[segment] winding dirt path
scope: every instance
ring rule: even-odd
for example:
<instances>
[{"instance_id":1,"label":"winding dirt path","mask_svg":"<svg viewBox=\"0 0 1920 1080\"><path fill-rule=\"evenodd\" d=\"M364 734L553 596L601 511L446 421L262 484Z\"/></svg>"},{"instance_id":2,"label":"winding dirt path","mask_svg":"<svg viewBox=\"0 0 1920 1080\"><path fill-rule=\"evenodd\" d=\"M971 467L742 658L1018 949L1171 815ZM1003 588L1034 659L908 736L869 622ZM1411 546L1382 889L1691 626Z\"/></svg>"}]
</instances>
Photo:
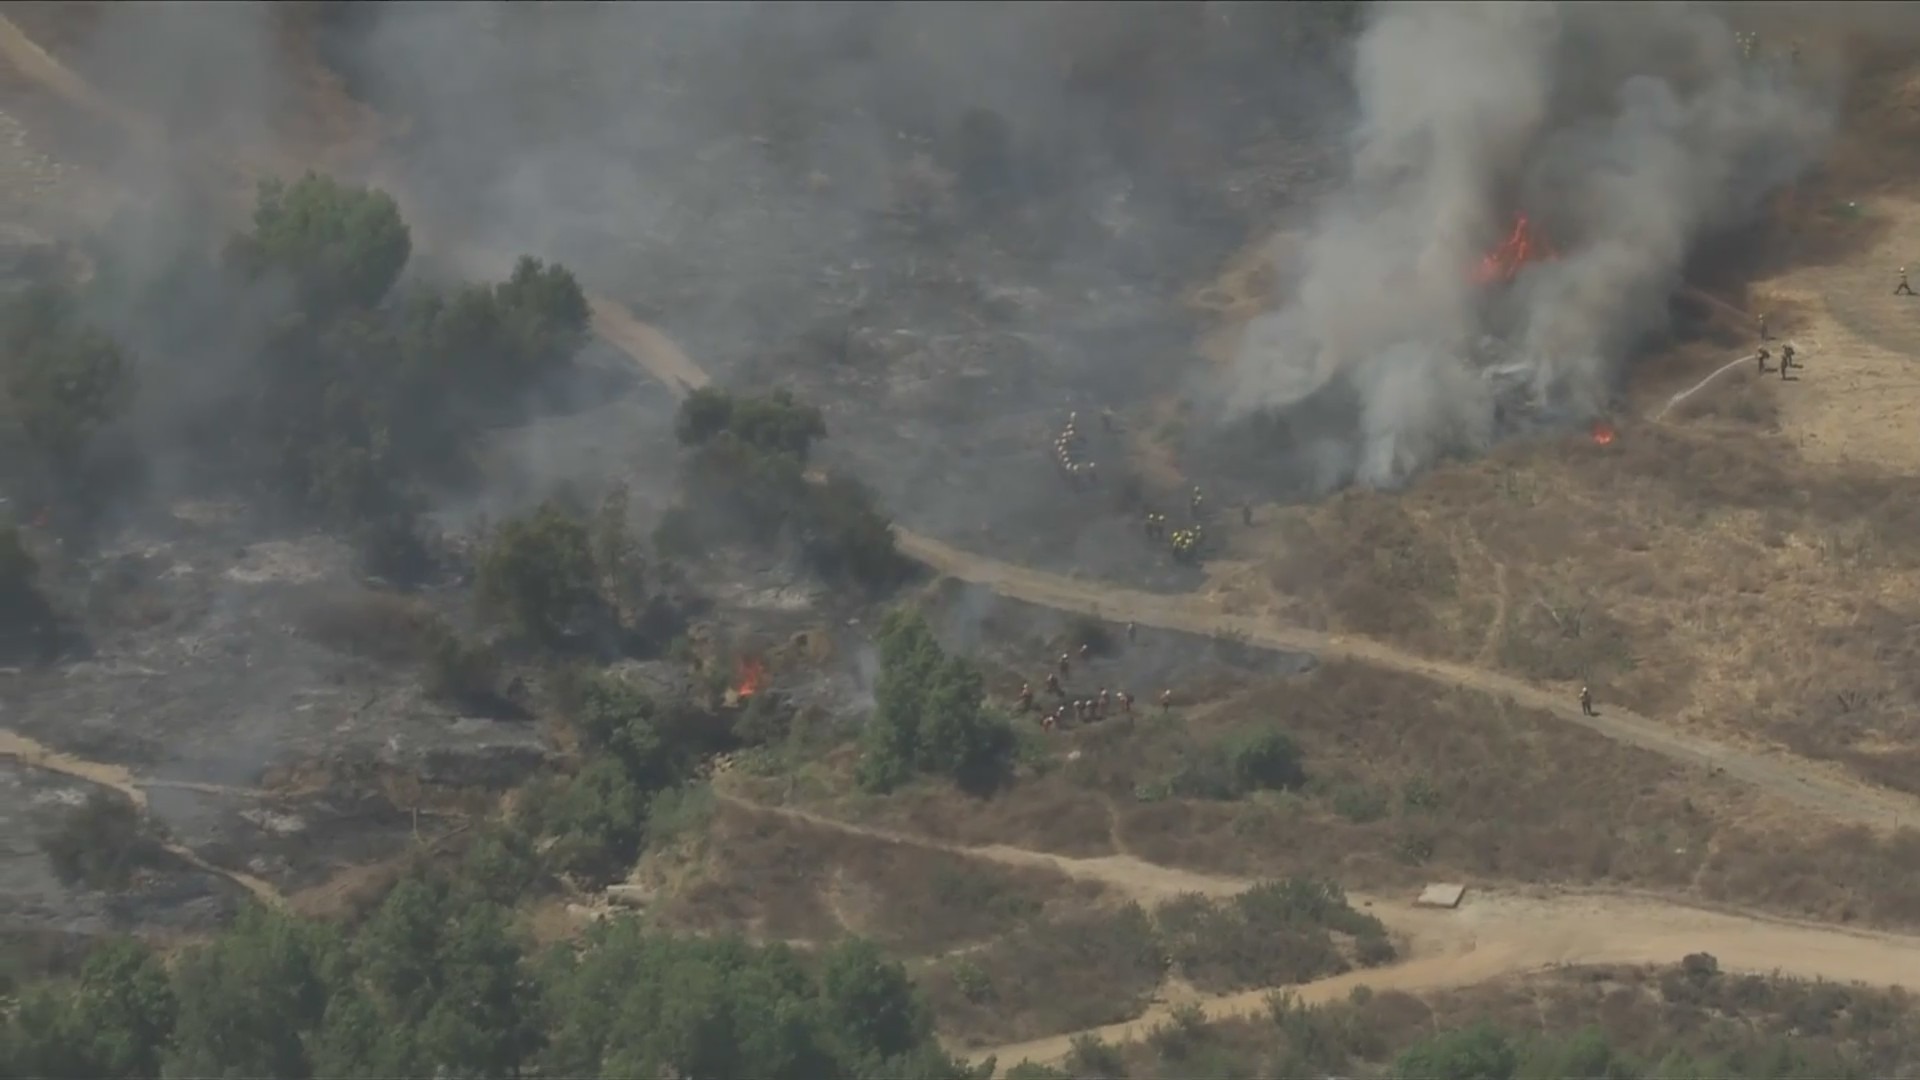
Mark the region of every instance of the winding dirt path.
<instances>
[{"instance_id":1,"label":"winding dirt path","mask_svg":"<svg viewBox=\"0 0 1920 1080\"><path fill-rule=\"evenodd\" d=\"M1407 961L1289 989L1302 1001L1330 1000L1359 985L1410 990L1437 990L1561 964L1670 962L1693 950L1712 952L1731 970L1765 971L1886 985L1914 985L1920 974L1920 939L1862 933L1697 909L1647 898L1600 895L1561 896L1550 900L1498 894L1476 897L1457 912L1431 912L1385 898L1359 898L1402 940ZM1815 763L1721 745L1677 732L1625 710L1610 708L1598 717L1584 717L1564 696L1492 671L1418 657L1371 640L1282 626L1219 612L1197 598L1147 593L1049 574L976 555L906 530L897 530L902 551L937 571L1030 603L1099 617L1363 662L1498 695L1670 758L1716 769L1831 818L1882 828L1920 816L1920 800L1869 787ZM1080 859L1006 846L962 847L848 823L793 808L763 806L723 794L722 798L767 812L883 841L934 847L1008 865L1048 868L1149 901L1189 892L1226 896L1251 883L1159 866L1125 855ZM709 383L707 375L674 343L611 299L590 296L594 330L682 395ZM0 53L74 103L140 131L139 120L105 100L0 16ZM0 754L113 788L145 808L145 792L128 771L54 752L0 730ZM981 1052L1007 1062L1058 1059L1069 1050L1072 1033ZM1265 1007L1266 990L1204 1000L1202 1007L1211 1018L1247 1015ZM170 847L180 858L239 883L270 904L285 904L278 892L262 881L210 865L186 849ZM1093 1032L1112 1039L1141 1033L1162 1017L1153 1011L1135 1020Z\"/></svg>"},{"instance_id":2,"label":"winding dirt path","mask_svg":"<svg viewBox=\"0 0 1920 1080\"><path fill-rule=\"evenodd\" d=\"M10 760L31 768L60 774L115 791L128 799L142 818L150 817L146 787L166 786L202 790L231 791L214 785L141 781L124 767L85 760L53 750L8 729L0 728L0 759ZM213 864L185 846L165 839L160 843L164 850L202 871L224 878L245 889L259 900L275 908L286 908L285 897L270 883L250 875Z\"/></svg>"},{"instance_id":3,"label":"winding dirt path","mask_svg":"<svg viewBox=\"0 0 1920 1080\"><path fill-rule=\"evenodd\" d=\"M970 553L933 538L896 528L901 551L942 574L987 587L1004 596L1055 609L1172 630L1232 638L1266 648L1307 652L1380 666L1449 685L1476 689L1539 709L1613 739L1725 774L1832 819L1882 830L1920 820L1920 799L1864 784L1827 765L1774 752L1736 747L1691 736L1619 707L1608 707L1597 717L1584 716L1564 691L1547 690L1488 669L1423 658L1370 639L1318 632L1220 612L1199 597L1156 594L1042 572ZM609 297L590 296L594 330L681 396L711 382L705 371L671 340ZM0 14L0 53L72 102L138 132L151 131L139 118L108 101L30 40L5 16ZM506 265L498 254L461 247L463 257ZM1708 294L1704 299L1731 314L1746 315Z\"/></svg>"},{"instance_id":4,"label":"winding dirt path","mask_svg":"<svg viewBox=\"0 0 1920 1080\"><path fill-rule=\"evenodd\" d=\"M1477 893L1454 911L1423 909L1398 899L1349 893L1349 899L1380 919L1398 941L1403 961L1304 984L1201 998L1198 1003L1210 1019L1260 1015L1273 991L1283 990L1308 1003L1339 1000L1356 986L1419 992L1456 988L1562 965L1674 963L1692 951L1713 953L1725 970L1920 988L1920 937L1845 930L1789 920L1698 908L1639 895L1597 892L1567 892L1546 896ZM1003 845L968 846L851 822L797 808L768 805L716 788L716 798L739 807L870 840L940 851L1006 866L1052 870L1074 879L1097 883L1149 906L1189 892L1218 897L1234 895L1256 883L1254 879L1209 875L1154 864L1126 855L1079 858ZM995 1056L1004 1066L1027 1060L1050 1062L1066 1057L1076 1036L1092 1033L1113 1042L1141 1037L1170 1015L1171 1006L1161 1005L1130 1021L1013 1044L967 1051L976 1061Z\"/></svg>"}]
</instances>

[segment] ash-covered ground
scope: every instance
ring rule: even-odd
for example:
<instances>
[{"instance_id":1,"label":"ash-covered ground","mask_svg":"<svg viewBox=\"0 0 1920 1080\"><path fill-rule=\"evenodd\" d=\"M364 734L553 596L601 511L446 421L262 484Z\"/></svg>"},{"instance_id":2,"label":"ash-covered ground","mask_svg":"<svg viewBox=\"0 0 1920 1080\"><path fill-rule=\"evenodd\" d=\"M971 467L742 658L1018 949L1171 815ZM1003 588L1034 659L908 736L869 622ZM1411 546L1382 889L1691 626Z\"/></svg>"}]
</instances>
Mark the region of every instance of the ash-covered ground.
<instances>
[{"instance_id":1,"label":"ash-covered ground","mask_svg":"<svg viewBox=\"0 0 1920 1080\"><path fill-rule=\"evenodd\" d=\"M1334 54L1277 25L1293 18L1242 10L1103 9L1063 40L1048 37L1072 19L1031 8L958 23L934 8L816 4L781 8L667 5L641 12L401 12L343 21L324 47L355 95L402 130L381 168L415 191L433 191L434 231L552 255L665 331L722 384L747 392L786 385L827 411L824 463L867 480L901 524L1001 558L1148 587L1187 588L1195 578L1143 535L1140 498L1180 516L1189 484L1158 474L1139 492L1121 481L1135 468L1119 438L1140 434L1146 403L1181 395L1192 378L1197 323L1181 299L1247 244L1306 206L1331 183L1348 104ZM1123 418L1118 438L1091 448L1104 486L1075 496L1054 469L1050 442L1072 410L1098 445L1097 417L1108 408ZM427 55L446 69L436 84L412 71Z\"/></svg>"}]
</instances>

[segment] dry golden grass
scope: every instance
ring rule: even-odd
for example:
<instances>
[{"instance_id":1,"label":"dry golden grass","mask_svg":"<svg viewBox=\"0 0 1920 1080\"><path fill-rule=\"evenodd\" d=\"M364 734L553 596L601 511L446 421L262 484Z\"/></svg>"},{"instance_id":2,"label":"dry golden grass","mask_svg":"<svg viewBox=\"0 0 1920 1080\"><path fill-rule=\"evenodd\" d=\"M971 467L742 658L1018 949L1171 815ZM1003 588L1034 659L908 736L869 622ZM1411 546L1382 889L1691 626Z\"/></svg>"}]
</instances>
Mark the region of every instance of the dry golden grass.
<instances>
[{"instance_id":1,"label":"dry golden grass","mask_svg":"<svg viewBox=\"0 0 1920 1080\"><path fill-rule=\"evenodd\" d=\"M1542 683L1592 682L1600 699L1723 737L1777 740L1802 753L1844 761L1874 780L1915 790L1920 776L1920 685L1909 676L1920 656L1908 626L1920 622L1920 478L1876 476L1799 463L1788 446L1749 432L1688 431L1629 421L1609 448L1580 437L1509 445L1480 461L1441 467L1400 494L1351 492L1317 506L1286 511L1275 536L1242 536L1243 548L1266 547L1265 570L1291 617L1376 636L1427 654L1497 667ZM1721 396L1717 408L1740 409L1742 398Z\"/></svg>"},{"instance_id":2,"label":"dry golden grass","mask_svg":"<svg viewBox=\"0 0 1920 1080\"><path fill-rule=\"evenodd\" d=\"M1350 664L1328 664L1304 676L1260 684L1164 720L1151 714L1054 736L1063 760L990 800L975 800L933 781L886 798L847 795L846 761L830 763L808 784L793 787L793 799L842 817L960 844L1000 843L1082 857L1124 852L1155 863L1251 878L1325 874L1356 890L1406 890L1431 880L1552 884L1656 890L1708 902L1891 927L1920 927L1920 833L1906 828L1889 837L1819 826L1740 785L1474 691L1442 691L1427 681ZM1229 802L1165 797L1164 784L1194 750L1260 725L1276 725L1300 743L1309 779L1304 789ZM784 785L763 782L761 797L778 797Z\"/></svg>"},{"instance_id":3,"label":"dry golden grass","mask_svg":"<svg viewBox=\"0 0 1920 1080\"><path fill-rule=\"evenodd\" d=\"M1229 899L1184 895L1147 910L1136 904L1088 911L1029 925L998 941L936 960L919 973L944 1033L972 1046L1015 1041L1123 1021L1139 1015L1158 991L1163 996L1227 992L1298 983L1393 961L1396 954L1380 923L1310 880L1264 883Z\"/></svg>"},{"instance_id":4,"label":"dry golden grass","mask_svg":"<svg viewBox=\"0 0 1920 1080\"><path fill-rule=\"evenodd\" d=\"M825 943L854 933L872 938L895 954L913 956L939 953L976 944L1062 912L1079 911L1099 901L1102 888L1045 870L995 866L950 853L845 834L725 802L716 805L709 824L686 842L643 859L639 877L661 889L656 915L668 925L697 932L740 931L765 939Z\"/></svg>"}]
</instances>

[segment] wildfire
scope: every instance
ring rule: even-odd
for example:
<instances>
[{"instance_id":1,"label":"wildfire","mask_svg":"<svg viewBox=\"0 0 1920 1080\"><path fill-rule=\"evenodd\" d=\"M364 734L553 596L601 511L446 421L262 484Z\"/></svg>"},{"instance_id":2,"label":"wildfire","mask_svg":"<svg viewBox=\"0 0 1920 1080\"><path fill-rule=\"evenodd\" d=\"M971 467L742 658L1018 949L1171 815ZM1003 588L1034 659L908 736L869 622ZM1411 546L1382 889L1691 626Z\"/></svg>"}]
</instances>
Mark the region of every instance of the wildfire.
<instances>
[{"instance_id":1,"label":"wildfire","mask_svg":"<svg viewBox=\"0 0 1920 1080\"><path fill-rule=\"evenodd\" d=\"M756 659L742 658L738 661L735 689L736 697L743 700L754 696L765 684L765 668L763 663Z\"/></svg>"},{"instance_id":2,"label":"wildfire","mask_svg":"<svg viewBox=\"0 0 1920 1080\"><path fill-rule=\"evenodd\" d=\"M1517 215L1511 232L1500 244L1483 256L1474 273L1475 282L1481 285L1511 282L1527 263L1556 257L1556 253L1543 237L1538 237L1525 214Z\"/></svg>"},{"instance_id":3,"label":"wildfire","mask_svg":"<svg viewBox=\"0 0 1920 1080\"><path fill-rule=\"evenodd\" d=\"M1596 421L1591 432L1591 438L1596 445L1604 447L1612 444L1616 437L1616 431L1610 424L1604 421Z\"/></svg>"}]
</instances>

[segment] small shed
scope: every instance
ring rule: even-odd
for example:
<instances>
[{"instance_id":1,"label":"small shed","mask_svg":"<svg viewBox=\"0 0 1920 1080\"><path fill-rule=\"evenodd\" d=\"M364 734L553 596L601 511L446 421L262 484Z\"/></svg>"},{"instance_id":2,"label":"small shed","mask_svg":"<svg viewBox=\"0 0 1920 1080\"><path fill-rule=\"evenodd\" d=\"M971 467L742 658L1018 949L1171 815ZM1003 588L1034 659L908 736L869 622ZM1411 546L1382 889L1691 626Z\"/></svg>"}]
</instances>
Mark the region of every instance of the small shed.
<instances>
[{"instance_id":1,"label":"small shed","mask_svg":"<svg viewBox=\"0 0 1920 1080\"><path fill-rule=\"evenodd\" d=\"M1449 909L1456 909L1462 901L1466 887L1462 884L1446 883L1434 883L1426 886L1415 901L1416 906Z\"/></svg>"}]
</instances>

